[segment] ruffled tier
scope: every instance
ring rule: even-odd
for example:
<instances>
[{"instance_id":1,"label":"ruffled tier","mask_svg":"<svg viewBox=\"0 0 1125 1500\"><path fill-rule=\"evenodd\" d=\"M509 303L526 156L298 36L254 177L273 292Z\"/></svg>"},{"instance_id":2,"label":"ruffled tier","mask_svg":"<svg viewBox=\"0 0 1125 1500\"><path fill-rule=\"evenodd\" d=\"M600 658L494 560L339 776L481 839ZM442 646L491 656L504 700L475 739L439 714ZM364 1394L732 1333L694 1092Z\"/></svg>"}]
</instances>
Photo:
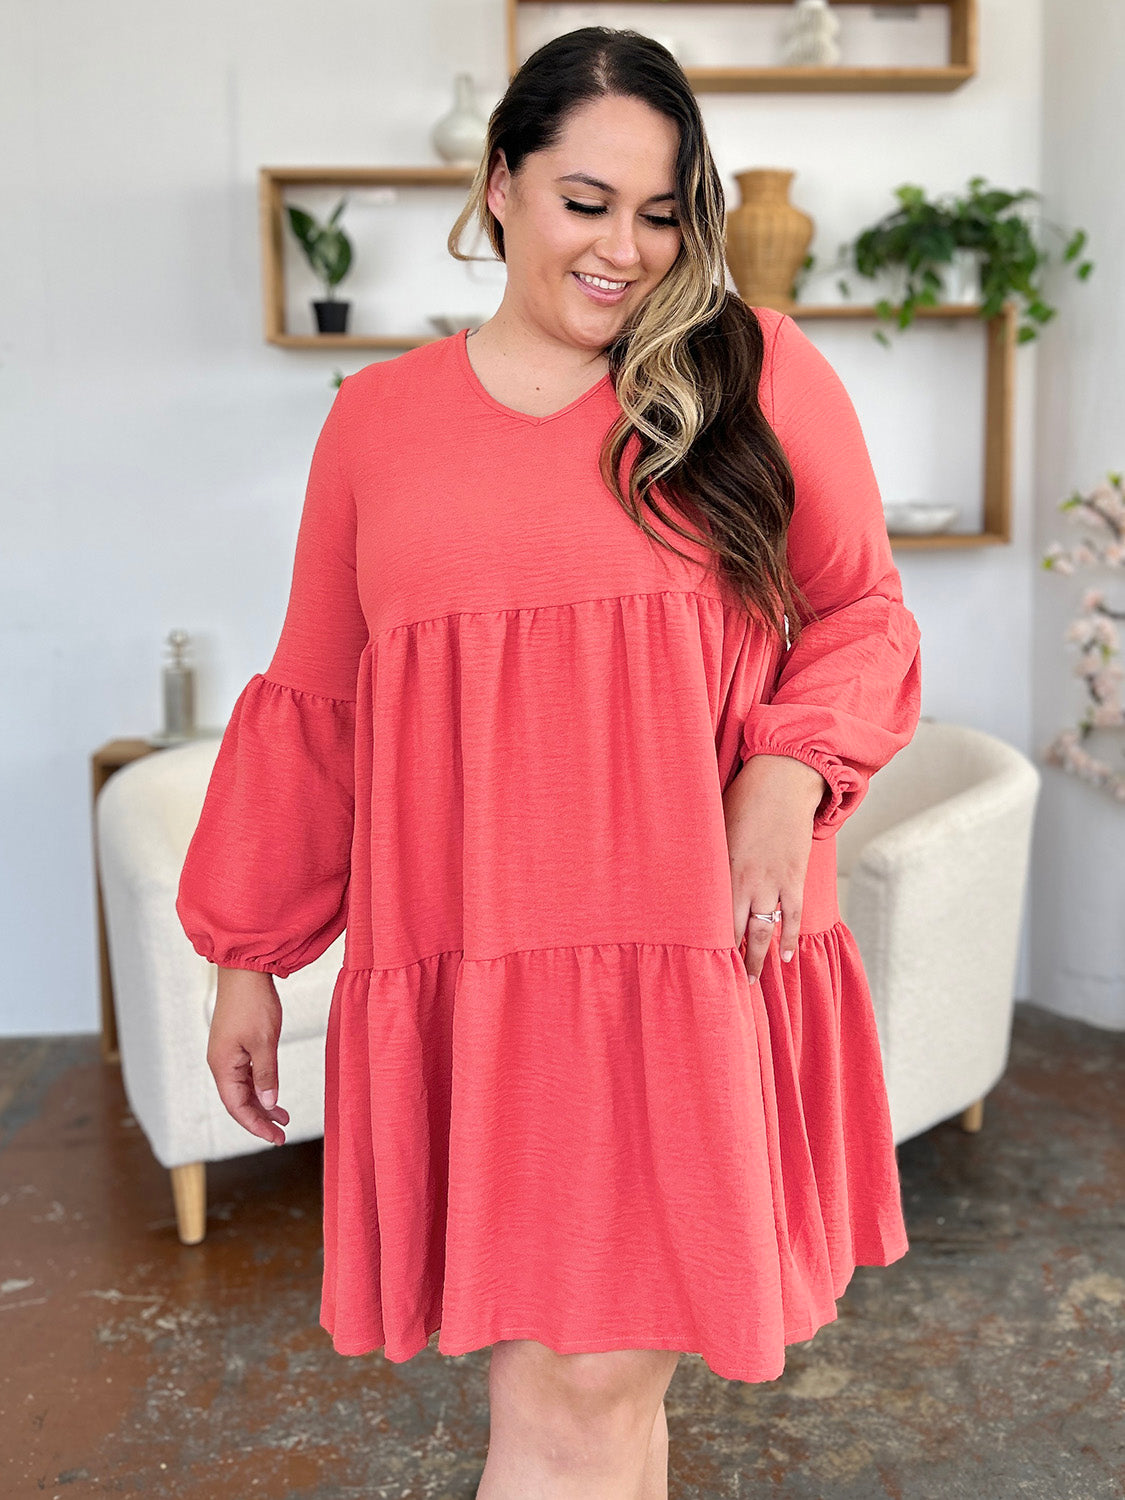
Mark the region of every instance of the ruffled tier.
<instances>
[{"instance_id":1,"label":"ruffled tier","mask_svg":"<svg viewBox=\"0 0 1125 1500\"><path fill-rule=\"evenodd\" d=\"M748 614L701 592L665 590L531 608L458 612L384 631L365 651L358 672L356 719L356 821L346 965L386 970L444 950L482 957L547 947L637 941L720 947L732 938L731 876L721 792L739 765L741 725L768 678L773 658ZM806 928L830 926L811 911ZM819 857L834 864L834 849Z\"/></svg>"},{"instance_id":2,"label":"ruffled tier","mask_svg":"<svg viewBox=\"0 0 1125 1500\"><path fill-rule=\"evenodd\" d=\"M534 1338L561 1353L650 1346L699 1353L714 1373L729 1380L768 1381L783 1373L785 1348L831 1321L856 1264L888 1265L908 1250L877 1032L864 971L851 931L841 922L800 935L795 960L783 965L775 938L757 984L750 984L737 949L630 943L532 949L479 960L451 950L396 968L340 970L328 1022L324 1156L324 1269L321 1322L341 1355L361 1355L382 1348L393 1363L413 1358L440 1328L438 1352L455 1356L509 1338Z\"/></svg>"}]
</instances>

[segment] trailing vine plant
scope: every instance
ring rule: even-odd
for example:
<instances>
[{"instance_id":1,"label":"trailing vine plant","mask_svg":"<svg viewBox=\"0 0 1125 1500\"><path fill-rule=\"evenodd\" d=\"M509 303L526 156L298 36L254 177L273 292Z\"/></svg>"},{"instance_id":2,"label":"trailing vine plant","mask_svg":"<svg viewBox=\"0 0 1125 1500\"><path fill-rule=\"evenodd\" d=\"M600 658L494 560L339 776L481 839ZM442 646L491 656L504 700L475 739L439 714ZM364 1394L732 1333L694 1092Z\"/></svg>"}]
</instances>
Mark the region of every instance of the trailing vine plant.
<instances>
[{"instance_id":1,"label":"trailing vine plant","mask_svg":"<svg viewBox=\"0 0 1125 1500\"><path fill-rule=\"evenodd\" d=\"M1042 214L1040 193L1030 189L1011 191L990 185L982 175L974 175L963 193L945 193L931 199L922 186L905 182L893 190L899 206L838 248L836 260L819 271L842 270L873 279L888 271L899 271L904 279L903 298L897 303L885 295L874 301L879 323L872 336L889 349L890 343L883 325L895 323L901 331L912 323L917 308L938 306L943 300L943 274L957 254L966 254L979 260L981 298L978 316L987 322L1011 300L1021 309L1016 341L1022 344L1038 337L1038 328L1055 317L1057 310L1047 299L1044 280L1053 263L1043 231L1059 235L1064 241L1060 263L1073 266L1077 280L1088 280L1095 263L1082 255L1089 237L1082 227L1069 232ZM815 256L807 256L795 279L800 286L817 264ZM838 277L837 287L844 299L851 299L851 286L845 276Z\"/></svg>"}]
</instances>

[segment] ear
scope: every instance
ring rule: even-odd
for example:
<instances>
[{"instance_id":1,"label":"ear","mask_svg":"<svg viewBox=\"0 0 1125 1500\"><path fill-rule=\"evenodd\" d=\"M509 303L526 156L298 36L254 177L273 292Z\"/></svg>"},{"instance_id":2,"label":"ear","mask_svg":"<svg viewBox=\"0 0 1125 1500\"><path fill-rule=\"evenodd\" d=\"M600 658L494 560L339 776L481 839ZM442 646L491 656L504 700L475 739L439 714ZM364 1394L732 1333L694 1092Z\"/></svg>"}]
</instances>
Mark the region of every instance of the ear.
<instances>
[{"instance_id":1,"label":"ear","mask_svg":"<svg viewBox=\"0 0 1125 1500\"><path fill-rule=\"evenodd\" d=\"M490 172L486 197L487 206L502 226L511 180L503 148L498 148L497 157Z\"/></svg>"}]
</instances>

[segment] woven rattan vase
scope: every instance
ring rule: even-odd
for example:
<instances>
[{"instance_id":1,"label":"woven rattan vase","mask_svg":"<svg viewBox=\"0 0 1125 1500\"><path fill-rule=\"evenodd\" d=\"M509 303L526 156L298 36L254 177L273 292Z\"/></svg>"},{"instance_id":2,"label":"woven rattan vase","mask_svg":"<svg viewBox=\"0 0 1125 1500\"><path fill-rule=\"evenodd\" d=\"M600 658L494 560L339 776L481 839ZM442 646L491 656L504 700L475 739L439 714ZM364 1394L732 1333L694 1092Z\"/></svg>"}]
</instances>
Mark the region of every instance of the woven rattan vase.
<instances>
[{"instance_id":1,"label":"woven rattan vase","mask_svg":"<svg viewBox=\"0 0 1125 1500\"><path fill-rule=\"evenodd\" d=\"M802 265L814 232L814 221L790 202L788 196L794 171L778 169L752 169L734 174L743 200L727 213L725 234L728 265L741 299L750 306L763 306L787 313L795 306L792 291L796 276Z\"/></svg>"}]
</instances>

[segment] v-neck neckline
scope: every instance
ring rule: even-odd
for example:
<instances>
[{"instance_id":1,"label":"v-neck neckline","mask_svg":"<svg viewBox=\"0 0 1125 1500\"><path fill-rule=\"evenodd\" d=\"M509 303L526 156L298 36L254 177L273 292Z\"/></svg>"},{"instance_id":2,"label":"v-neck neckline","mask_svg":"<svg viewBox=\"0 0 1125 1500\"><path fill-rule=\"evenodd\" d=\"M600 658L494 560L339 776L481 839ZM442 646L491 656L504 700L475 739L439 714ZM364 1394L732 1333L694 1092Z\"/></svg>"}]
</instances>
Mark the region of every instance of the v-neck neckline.
<instances>
[{"instance_id":1,"label":"v-neck neckline","mask_svg":"<svg viewBox=\"0 0 1125 1500\"><path fill-rule=\"evenodd\" d=\"M531 425L539 425L556 420L566 415L581 405L612 381L611 372L607 372L596 382L560 409L541 416L519 411L504 404L494 397L484 386L473 367L467 352L468 328L463 328L455 337L458 360L469 384L481 400L494 410L506 416Z\"/></svg>"}]
</instances>

